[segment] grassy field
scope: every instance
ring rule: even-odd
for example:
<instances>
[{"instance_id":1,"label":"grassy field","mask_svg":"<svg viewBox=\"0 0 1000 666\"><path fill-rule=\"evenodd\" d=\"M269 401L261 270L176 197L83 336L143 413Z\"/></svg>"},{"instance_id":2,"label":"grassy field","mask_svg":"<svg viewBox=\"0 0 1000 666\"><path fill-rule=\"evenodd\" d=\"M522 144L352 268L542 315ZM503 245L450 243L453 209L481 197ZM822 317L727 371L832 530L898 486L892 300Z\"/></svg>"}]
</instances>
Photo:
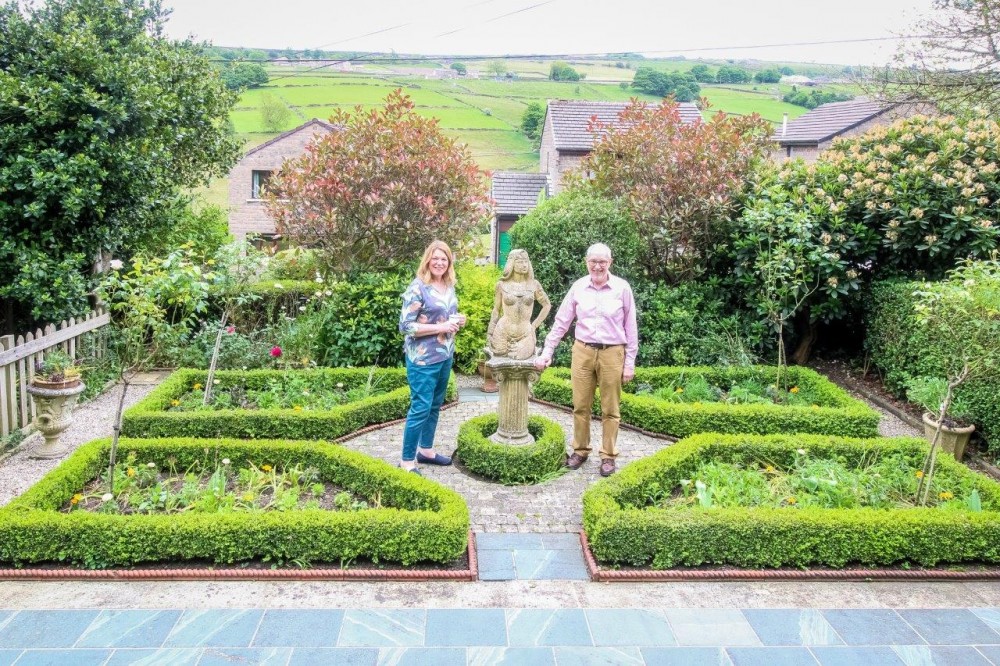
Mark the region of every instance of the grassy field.
<instances>
[{"instance_id":1,"label":"grassy field","mask_svg":"<svg viewBox=\"0 0 1000 666\"><path fill-rule=\"evenodd\" d=\"M427 79L412 70L431 68L433 63L365 64L350 72L302 67L272 67L269 72L272 80L267 86L244 92L230 118L247 150L276 135L264 131L260 108L263 95L273 95L292 111L281 131L287 131L314 117L325 119L336 109L351 111L358 105L367 110L380 106L391 91L400 87L412 99L419 115L437 118L446 134L466 144L479 166L485 170L538 170L538 153L533 143L517 129L527 104L555 99L626 101L634 97L653 103L659 99L620 85L631 81L637 66L651 66L664 71L688 71L698 60L626 60L630 68L618 68L614 59L576 61L569 63L587 78L578 82L548 82L549 60L508 60L504 63L518 77L511 81L486 78ZM781 96L791 91L791 86L772 84L703 86L702 93L711 102L712 110L736 114L760 113L765 119L779 124L784 112L792 119L806 112L805 108L781 102ZM226 205L228 193L226 179L220 179L197 193L207 203ZM485 72L488 61L465 62L469 70ZM833 85L826 88L856 92L851 85ZM461 58L437 63L445 67ZM726 63L707 61L713 68ZM805 68L791 63L797 73Z\"/></svg>"}]
</instances>

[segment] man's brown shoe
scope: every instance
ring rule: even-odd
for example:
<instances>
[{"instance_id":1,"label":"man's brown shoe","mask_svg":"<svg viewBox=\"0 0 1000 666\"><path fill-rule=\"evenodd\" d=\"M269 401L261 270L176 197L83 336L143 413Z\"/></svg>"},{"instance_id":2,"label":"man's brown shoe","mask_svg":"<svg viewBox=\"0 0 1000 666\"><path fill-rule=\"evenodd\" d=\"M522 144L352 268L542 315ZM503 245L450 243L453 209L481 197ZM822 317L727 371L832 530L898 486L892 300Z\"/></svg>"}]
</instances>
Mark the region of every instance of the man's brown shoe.
<instances>
[{"instance_id":1,"label":"man's brown shoe","mask_svg":"<svg viewBox=\"0 0 1000 666\"><path fill-rule=\"evenodd\" d=\"M616 470L615 461L612 459L603 459L600 468L600 473L602 477L607 477L613 474Z\"/></svg>"},{"instance_id":2,"label":"man's brown shoe","mask_svg":"<svg viewBox=\"0 0 1000 666\"><path fill-rule=\"evenodd\" d=\"M586 462L586 458L576 453L572 453L568 458L565 465L568 469L573 470L577 470Z\"/></svg>"}]
</instances>

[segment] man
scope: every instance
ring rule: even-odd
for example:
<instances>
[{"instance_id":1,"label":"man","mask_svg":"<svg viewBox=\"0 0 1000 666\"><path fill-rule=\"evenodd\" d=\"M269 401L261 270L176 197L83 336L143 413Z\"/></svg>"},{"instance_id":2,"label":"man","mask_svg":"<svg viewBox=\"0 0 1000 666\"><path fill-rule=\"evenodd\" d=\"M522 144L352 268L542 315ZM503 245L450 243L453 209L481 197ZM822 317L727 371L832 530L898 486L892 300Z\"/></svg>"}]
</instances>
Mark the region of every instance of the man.
<instances>
[{"instance_id":1,"label":"man","mask_svg":"<svg viewBox=\"0 0 1000 666\"><path fill-rule=\"evenodd\" d=\"M598 242L587 249L586 257L588 275L573 284L558 310L553 327L545 340L544 350L534 363L539 371L549 366L555 349L575 319L575 340L572 350L572 378L574 425L574 451L567 460L566 466L574 471L583 465L590 453L590 421L596 386L600 388L602 424L601 475L607 477L615 472L616 444L620 420L620 397L622 384L631 381L634 376L638 342L635 302L632 290L628 282L610 273L612 259L610 247Z\"/></svg>"}]
</instances>

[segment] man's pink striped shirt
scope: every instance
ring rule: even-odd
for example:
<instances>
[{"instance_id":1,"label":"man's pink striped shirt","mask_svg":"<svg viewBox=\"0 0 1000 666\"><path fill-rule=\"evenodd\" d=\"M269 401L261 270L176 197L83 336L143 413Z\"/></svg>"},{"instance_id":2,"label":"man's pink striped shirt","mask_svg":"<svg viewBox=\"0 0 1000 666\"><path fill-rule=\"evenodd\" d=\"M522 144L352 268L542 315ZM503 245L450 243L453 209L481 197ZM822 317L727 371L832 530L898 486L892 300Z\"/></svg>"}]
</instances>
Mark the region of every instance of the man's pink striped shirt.
<instances>
[{"instance_id":1,"label":"man's pink striped shirt","mask_svg":"<svg viewBox=\"0 0 1000 666\"><path fill-rule=\"evenodd\" d=\"M572 286L563 301L556 315L553 327L547 336L541 358L545 360L550 360L556 347L564 336L575 318L576 322L575 339L585 342L614 345L625 344L625 369L634 369L638 348L638 338L635 302L632 290L628 282L609 273L608 282L600 287L594 286L589 275L577 280Z\"/></svg>"}]
</instances>

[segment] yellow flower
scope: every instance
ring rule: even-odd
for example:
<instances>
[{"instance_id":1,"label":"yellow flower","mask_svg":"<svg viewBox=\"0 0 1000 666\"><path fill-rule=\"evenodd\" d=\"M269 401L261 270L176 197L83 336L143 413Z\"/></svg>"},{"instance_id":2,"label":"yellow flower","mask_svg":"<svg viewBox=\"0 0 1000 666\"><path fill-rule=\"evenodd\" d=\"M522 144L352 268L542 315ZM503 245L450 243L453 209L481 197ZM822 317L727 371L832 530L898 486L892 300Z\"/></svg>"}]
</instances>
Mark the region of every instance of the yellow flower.
<instances>
[{"instance_id":1,"label":"yellow flower","mask_svg":"<svg viewBox=\"0 0 1000 666\"><path fill-rule=\"evenodd\" d=\"M790 505L793 505L797 503L797 499L793 496L789 496L791 497L786 498L786 503Z\"/></svg>"},{"instance_id":2,"label":"yellow flower","mask_svg":"<svg viewBox=\"0 0 1000 666\"><path fill-rule=\"evenodd\" d=\"M81 494L74 494L70 501L71 505L76 505L83 499L83 495Z\"/></svg>"},{"instance_id":3,"label":"yellow flower","mask_svg":"<svg viewBox=\"0 0 1000 666\"><path fill-rule=\"evenodd\" d=\"M179 406L181 404L179 400L175 399L171 401L171 405L175 407Z\"/></svg>"},{"instance_id":4,"label":"yellow flower","mask_svg":"<svg viewBox=\"0 0 1000 666\"><path fill-rule=\"evenodd\" d=\"M255 497L253 493L249 492L242 494L242 499L247 502L251 502L254 501Z\"/></svg>"},{"instance_id":5,"label":"yellow flower","mask_svg":"<svg viewBox=\"0 0 1000 666\"><path fill-rule=\"evenodd\" d=\"M950 500L954 498L954 494L950 492L946 491L939 493L939 498L943 500Z\"/></svg>"},{"instance_id":6,"label":"yellow flower","mask_svg":"<svg viewBox=\"0 0 1000 666\"><path fill-rule=\"evenodd\" d=\"M800 389L798 388L800 387L794 386L793 387L789 389L789 392L793 394L795 394L799 393Z\"/></svg>"},{"instance_id":7,"label":"yellow flower","mask_svg":"<svg viewBox=\"0 0 1000 666\"><path fill-rule=\"evenodd\" d=\"M675 393L681 393L683 392L683 388L681 387L679 387L675 389Z\"/></svg>"},{"instance_id":8,"label":"yellow flower","mask_svg":"<svg viewBox=\"0 0 1000 666\"><path fill-rule=\"evenodd\" d=\"M922 471L916 471L915 476L917 477L915 478L922 479L924 476L924 472Z\"/></svg>"},{"instance_id":9,"label":"yellow flower","mask_svg":"<svg viewBox=\"0 0 1000 666\"><path fill-rule=\"evenodd\" d=\"M302 411L303 409L304 408L300 405L294 405L293 408L294 411Z\"/></svg>"},{"instance_id":10,"label":"yellow flower","mask_svg":"<svg viewBox=\"0 0 1000 666\"><path fill-rule=\"evenodd\" d=\"M134 477L136 473L135 469L131 468L127 468L126 475L129 477Z\"/></svg>"},{"instance_id":11,"label":"yellow flower","mask_svg":"<svg viewBox=\"0 0 1000 666\"><path fill-rule=\"evenodd\" d=\"M777 470L771 465L767 465L765 468L765 472L769 473L773 473Z\"/></svg>"},{"instance_id":12,"label":"yellow flower","mask_svg":"<svg viewBox=\"0 0 1000 666\"><path fill-rule=\"evenodd\" d=\"M812 404L811 407L813 409L817 409L819 408L818 404Z\"/></svg>"},{"instance_id":13,"label":"yellow flower","mask_svg":"<svg viewBox=\"0 0 1000 666\"><path fill-rule=\"evenodd\" d=\"M261 468L263 472L269 472L273 470L272 466L268 464L264 464Z\"/></svg>"},{"instance_id":14,"label":"yellow flower","mask_svg":"<svg viewBox=\"0 0 1000 666\"><path fill-rule=\"evenodd\" d=\"M194 390L199 390L203 388L203 385L200 383L195 383L193 387Z\"/></svg>"}]
</instances>

